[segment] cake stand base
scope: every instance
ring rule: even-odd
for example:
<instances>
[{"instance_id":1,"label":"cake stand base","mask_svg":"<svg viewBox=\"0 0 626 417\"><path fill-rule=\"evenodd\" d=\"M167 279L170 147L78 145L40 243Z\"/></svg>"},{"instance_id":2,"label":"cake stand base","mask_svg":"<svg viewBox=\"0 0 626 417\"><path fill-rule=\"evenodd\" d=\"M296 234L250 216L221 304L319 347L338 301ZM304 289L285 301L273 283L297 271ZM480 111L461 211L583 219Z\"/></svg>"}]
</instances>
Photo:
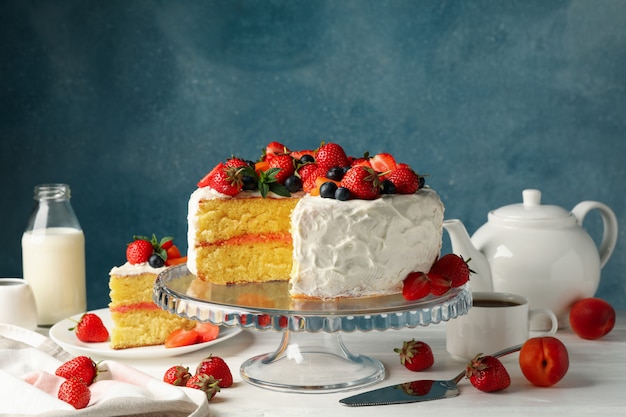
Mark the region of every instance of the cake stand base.
<instances>
[{"instance_id":1,"label":"cake stand base","mask_svg":"<svg viewBox=\"0 0 626 417\"><path fill-rule=\"evenodd\" d=\"M326 393L359 388L376 383L385 377L385 369L381 362L369 357L350 353L342 341L340 332L324 333L292 332L284 330L281 342L276 352L259 355L249 359L241 365L240 372L243 379L249 383L267 389L286 392L313 393Z\"/></svg>"}]
</instances>

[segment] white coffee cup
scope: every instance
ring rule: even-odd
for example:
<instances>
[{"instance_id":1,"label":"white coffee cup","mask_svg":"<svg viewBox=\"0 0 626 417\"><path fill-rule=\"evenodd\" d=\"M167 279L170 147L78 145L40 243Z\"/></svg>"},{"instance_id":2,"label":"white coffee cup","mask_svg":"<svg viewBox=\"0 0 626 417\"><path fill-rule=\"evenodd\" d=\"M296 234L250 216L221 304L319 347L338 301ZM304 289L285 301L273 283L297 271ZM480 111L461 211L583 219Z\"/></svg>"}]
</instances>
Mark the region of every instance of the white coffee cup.
<instances>
[{"instance_id":1,"label":"white coffee cup","mask_svg":"<svg viewBox=\"0 0 626 417\"><path fill-rule=\"evenodd\" d=\"M20 278L0 278L0 323L16 325L34 331L37 327L37 312L35 299L31 288L27 282Z\"/></svg>"},{"instance_id":2,"label":"white coffee cup","mask_svg":"<svg viewBox=\"0 0 626 417\"><path fill-rule=\"evenodd\" d=\"M472 292L473 305L466 314L446 322L446 346L448 351L456 360L468 361L478 354L488 355L503 349L523 343L530 337L530 321L534 318L540 316L547 316L552 324L550 330L536 335L554 335L558 328L558 320L556 316L550 309L544 308L529 309L528 300L524 297L516 294L493 292ZM511 360L517 356L509 355L501 360Z\"/></svg>"}]
</instances>

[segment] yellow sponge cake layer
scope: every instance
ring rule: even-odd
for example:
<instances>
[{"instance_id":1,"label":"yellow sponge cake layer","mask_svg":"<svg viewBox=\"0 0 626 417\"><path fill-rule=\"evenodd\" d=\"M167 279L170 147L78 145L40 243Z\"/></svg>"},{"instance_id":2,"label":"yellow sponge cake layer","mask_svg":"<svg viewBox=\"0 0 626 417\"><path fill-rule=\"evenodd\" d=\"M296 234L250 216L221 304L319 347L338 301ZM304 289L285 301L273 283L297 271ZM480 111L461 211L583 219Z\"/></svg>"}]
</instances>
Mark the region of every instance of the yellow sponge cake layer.
<instances>
[{"instance_id":1,"label":"yellow sponge cake layer","mask_svg":"<svg viewBox=\"0 0 626 417\"><path fill-rule=\"evenodd\" d=\"M198 278L218 284L288 280L292 265L292 247L290 215L299 200L299 196L290 198L261 198L252 194L241 193L240 198L221 198L207 189L200 189L190 198L189 235L189 247L194 249L189 252L188 267Z\"/></svg>"},{"instance_id":2,"label":"yellow sponge cake layer","mask_svg":"<svg viewBox=\"0 0 626 417\"><path fill-rule=\"evenodd\" d=\"M181 327L188 329L195 327L195 322L178 316L161 309L152 301L153 287L158 271L165 268L154 269L155 272L144 272L151 267L143 265L137 266L127 264L122 267L111 270L109 285L111 301L109 307L114 326L110 333L111 337L110 346L114 349L120 349L163 344L167 336L174 330ZM131 275L128 271L140 273Z\"/></svg>"}]
</instances>

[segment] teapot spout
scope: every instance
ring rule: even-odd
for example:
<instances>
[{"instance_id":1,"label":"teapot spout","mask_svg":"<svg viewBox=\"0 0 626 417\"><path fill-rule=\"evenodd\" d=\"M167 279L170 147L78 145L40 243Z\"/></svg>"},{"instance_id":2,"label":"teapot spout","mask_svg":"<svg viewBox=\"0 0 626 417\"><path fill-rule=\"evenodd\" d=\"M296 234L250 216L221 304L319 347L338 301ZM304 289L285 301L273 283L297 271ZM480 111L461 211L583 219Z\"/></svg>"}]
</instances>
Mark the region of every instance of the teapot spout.
<instances>
[{"instance_id":1,"label":"teapot spout","mask_svg":"<svg viewBox=\"0 0 626 417\"><path fill-rule=\"evenodd\" d=\"M484 291L493 292L493 287L489 263L483 253L476 249L463 223L457 219L452 219L443 221L443 228L447 231L450 238L453 253L461 256L466 260L470 259L469 266L474 272L470 277L470 287L473 292L478 291Z\"/></svg>"}]
</instances>

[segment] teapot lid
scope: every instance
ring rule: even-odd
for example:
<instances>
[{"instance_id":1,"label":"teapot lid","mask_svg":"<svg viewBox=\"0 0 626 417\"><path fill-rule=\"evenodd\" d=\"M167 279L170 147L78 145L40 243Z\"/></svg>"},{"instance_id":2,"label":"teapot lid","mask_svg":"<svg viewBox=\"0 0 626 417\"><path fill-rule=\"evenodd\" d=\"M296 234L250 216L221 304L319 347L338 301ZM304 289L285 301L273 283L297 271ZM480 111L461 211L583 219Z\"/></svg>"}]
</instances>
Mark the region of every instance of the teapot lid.
<instances>
[{"instance_id":1,"label":"teapot lid","mask_svg":"<svg viewBox=\"0 0 626 417\"><path fill-rule=\"evenodd\" d=\"M574 217L570 212L558 206L552 205L541 205L541 191L534 189L527 189L523 191L523 203L508 205L497 209L491 212L489 217L492 217L504 220L528 221L539 220L566 220Z\"/></svg>"}]
</instances>

